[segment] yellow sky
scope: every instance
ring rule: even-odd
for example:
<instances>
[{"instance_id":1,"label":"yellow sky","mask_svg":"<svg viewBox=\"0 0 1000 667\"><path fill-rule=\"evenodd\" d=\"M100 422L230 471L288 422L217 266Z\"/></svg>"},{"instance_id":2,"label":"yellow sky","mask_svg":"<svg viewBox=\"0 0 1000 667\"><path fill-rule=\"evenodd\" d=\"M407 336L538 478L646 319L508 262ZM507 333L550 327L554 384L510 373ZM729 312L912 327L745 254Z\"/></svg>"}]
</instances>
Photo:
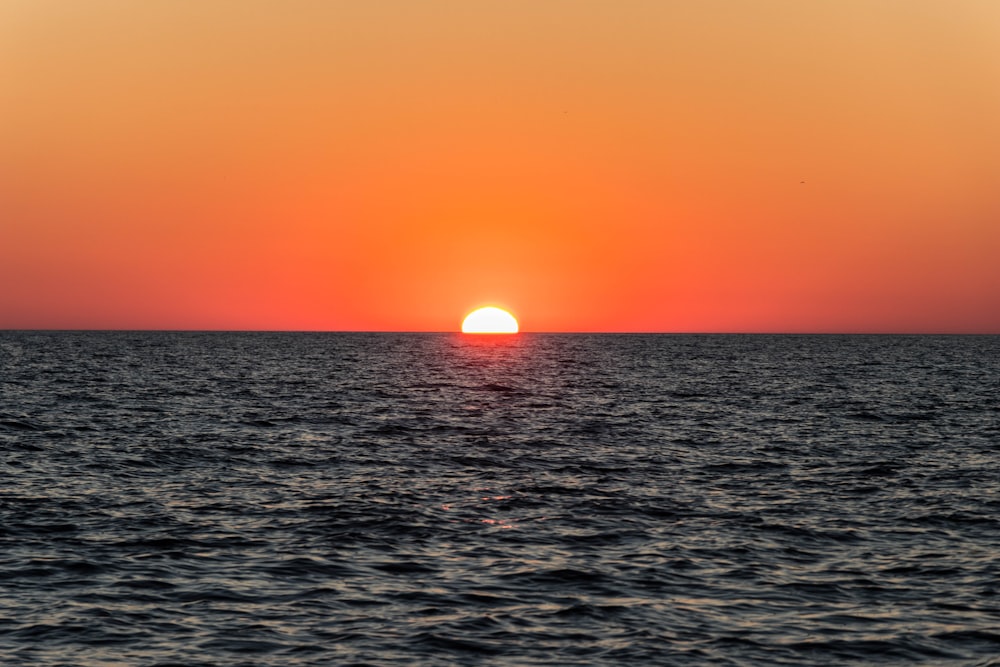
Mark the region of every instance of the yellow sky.
<instances>
[{"instance_id":1,"label":"yellow sky","mask_svg":"<svg viewBox=\"0 0 1000 667\"><path fill-rule=\"evenodd\" d=\"M0 327L450 329L479 302L503 302L532 330L1000 330L1000 121L1000 3L989 0L698 1L308 2L244 1L47 2L8 0L0 4L0 311Z\"/></svg>"}]
</instances>

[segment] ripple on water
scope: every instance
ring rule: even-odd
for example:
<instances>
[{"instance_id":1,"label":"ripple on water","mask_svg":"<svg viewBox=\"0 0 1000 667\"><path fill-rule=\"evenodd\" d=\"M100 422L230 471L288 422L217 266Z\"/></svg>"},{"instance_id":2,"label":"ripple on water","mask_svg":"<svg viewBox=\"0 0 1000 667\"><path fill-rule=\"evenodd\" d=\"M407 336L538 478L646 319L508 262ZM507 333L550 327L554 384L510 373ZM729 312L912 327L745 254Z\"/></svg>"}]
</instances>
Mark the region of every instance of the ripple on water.
<instances>
[{"instance_id":1,"label":"ripple on water","mask_svg":"<svg viewBox=\"0 0 1000 667\"><path fill-rule=\"evenodd\" d=\"M995 475L1000 341L997 337L523 335L490 345L450 335L338 334L53 333L0 332L1 363L0 463L7 474L0 490L0 653L5 664L110 665L551 664L987 664L999 655L1000 483Z\"/></svg>"}]
</instances>

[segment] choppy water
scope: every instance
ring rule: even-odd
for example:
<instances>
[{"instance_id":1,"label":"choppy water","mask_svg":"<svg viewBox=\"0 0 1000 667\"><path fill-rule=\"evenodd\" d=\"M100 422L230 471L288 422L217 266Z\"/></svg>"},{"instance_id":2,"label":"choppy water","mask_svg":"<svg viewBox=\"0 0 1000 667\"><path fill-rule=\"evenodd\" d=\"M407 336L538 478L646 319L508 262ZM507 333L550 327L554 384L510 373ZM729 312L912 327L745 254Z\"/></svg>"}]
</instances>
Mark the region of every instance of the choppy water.
<instances>
[{"instance_id":1,"label":"choppy water","mask_svg":"<svg viewBox=\"0 0 1000 667\"><path fill-rule=\"evenodd\" d=\"M479 338L449 334L0 333L0 663L31 665L612 665L1000 664L1000 558L1000 337L541 335Z\"/></svg>"}]
</instances>

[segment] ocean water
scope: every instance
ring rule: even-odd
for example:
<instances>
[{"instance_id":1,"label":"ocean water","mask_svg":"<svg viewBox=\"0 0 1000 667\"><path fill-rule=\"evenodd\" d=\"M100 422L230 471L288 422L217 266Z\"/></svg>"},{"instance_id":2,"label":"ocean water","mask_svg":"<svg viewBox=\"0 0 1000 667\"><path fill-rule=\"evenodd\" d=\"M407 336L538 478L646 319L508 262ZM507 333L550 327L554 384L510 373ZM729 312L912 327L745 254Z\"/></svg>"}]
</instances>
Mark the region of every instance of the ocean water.
<instances>
[{"instance_id":1,"label":"ocean water","mask_svg":"<svg viewBox=\"0 0 1000 667\"><path fill-rule=\"evenodd\" d=\"M544 335L72 332L7 332L0 341L0 664L45 666L566 665L705 665L1000 664L1000 336Z\"/></svg>"}]
</instances>

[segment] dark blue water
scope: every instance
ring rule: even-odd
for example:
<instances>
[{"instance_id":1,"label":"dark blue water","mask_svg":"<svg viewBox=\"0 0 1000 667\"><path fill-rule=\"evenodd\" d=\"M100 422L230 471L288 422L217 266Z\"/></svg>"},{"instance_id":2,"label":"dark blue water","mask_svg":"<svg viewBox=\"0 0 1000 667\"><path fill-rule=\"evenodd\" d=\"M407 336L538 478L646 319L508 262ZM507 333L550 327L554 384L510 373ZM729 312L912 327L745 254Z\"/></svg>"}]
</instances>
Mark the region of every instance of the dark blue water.
<instances>
[{"instance_id":1,"label":"dark blue water","mask_svg":"<svg viewBox=\"0 0 1000 667\"><path fill-rule=\"evenodd\" d=\"M444 334L0 333L0 664L49 666L220 665L787 665L888 664L987 665L1000 655L1000 337L533 335L494 338Z\"/></svg>"}]
</instances>

